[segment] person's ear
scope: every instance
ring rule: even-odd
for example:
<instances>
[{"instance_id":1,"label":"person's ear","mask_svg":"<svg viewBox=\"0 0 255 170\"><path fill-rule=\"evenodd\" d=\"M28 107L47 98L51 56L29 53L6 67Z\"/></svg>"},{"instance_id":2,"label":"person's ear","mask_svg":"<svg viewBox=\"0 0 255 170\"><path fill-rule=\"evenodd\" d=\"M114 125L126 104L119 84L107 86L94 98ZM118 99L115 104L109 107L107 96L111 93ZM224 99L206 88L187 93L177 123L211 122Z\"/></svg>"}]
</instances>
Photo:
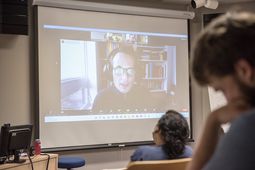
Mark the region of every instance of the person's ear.
<instances>
[{"instance_id":1,"label":"person's ear","mask_svg":"<svg viewBox=\"0 0 255 170\"><path fill-rule=\"evenodd\" d=\"M254 78L255 69L254 69L248 61L244 59L240 59L235 65L235 70L239 79L248 84L251 84L253 82Z\"/></svg>"}]
</instances>

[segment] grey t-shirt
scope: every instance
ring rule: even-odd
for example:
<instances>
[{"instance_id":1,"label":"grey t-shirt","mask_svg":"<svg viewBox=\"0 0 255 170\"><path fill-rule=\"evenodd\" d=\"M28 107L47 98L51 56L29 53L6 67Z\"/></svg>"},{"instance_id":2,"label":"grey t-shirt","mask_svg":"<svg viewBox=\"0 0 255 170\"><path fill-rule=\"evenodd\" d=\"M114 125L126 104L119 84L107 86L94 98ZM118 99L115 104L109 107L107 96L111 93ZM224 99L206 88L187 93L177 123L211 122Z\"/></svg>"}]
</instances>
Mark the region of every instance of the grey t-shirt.
<instances>
[{"instance_id":1,"label":"grey t-shirt","mask_svg":"<svg viewBox=\"0 0 255 170\"><path fill-rule=\"evenodd\" d=\"M212 157L208 163L202 170L255 170L255 110L251 110L243 115L239 118L233 122L228 132L223 136L218 145L215 152Z\"/></svg>"}]
</instances>

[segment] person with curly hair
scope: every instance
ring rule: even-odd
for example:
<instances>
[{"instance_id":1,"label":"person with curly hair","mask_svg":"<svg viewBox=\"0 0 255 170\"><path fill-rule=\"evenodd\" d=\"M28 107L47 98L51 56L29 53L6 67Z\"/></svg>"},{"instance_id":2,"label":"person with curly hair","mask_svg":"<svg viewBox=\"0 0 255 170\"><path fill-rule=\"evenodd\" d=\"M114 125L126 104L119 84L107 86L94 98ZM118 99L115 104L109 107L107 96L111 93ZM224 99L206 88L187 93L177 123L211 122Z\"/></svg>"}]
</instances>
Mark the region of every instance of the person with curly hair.
<instances>
[{"instance_id":1,"label":"person with curly hair","mask_svg":"<svg viewBox=\"0 0 255 170\"><path fill-rule=\"evenodd\" d=\"M173 110L168 110L159 120L152 134L153 134L153 138L155 145L151 146L142 146L138 147L131 157L131 161L156 160L163 160L192 157L192 151L191 147L186 145L189 135L189 127L186 119L179 113Z\"/></svg>"}]
</instances>

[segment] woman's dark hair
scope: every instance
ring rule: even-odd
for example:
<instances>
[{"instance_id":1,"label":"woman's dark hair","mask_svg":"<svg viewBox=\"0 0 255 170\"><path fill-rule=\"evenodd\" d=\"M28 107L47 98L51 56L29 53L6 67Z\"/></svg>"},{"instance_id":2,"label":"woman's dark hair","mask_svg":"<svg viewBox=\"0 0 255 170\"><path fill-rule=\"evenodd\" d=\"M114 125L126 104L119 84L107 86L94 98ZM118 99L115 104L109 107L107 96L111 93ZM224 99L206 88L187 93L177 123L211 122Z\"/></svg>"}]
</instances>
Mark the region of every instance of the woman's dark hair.
<instances>
[{"instance_id":1,"label":"woman's dark hair","mask_svg":"<svg viewBox=\"0 0 255 170\"><path fill-rule=\"evenodd\" d=\"M183 154L187 140L189 136L189 127L187 122L185 118L179 113L173 110L169 110L160 118L157 125L160 131L161 136L162 136L165 143L163 146L163 150L166 152L169 157L169 159L172 159L177 157L182 154Z\"/></svg>"},{"instance_id":2,"label":"woman's dark hair","mask_svg":"<svg viewBox=\"0 0 255 170\"><path fill-rule=\"evenodd\" d=\"M208 85L210 76L214 76L221 77L228 75L234 74L235 72L234 65L241 59L248 61L251 66L255 68L255 50L254 46L255 42L255 15L251 13L237 11L237 12L228 13L217 18L209 24L206 28L198 37L194 47L193 54L193 59L192 68L194 76L198 83L202 85Z\"/></svg>"}]
</instances>

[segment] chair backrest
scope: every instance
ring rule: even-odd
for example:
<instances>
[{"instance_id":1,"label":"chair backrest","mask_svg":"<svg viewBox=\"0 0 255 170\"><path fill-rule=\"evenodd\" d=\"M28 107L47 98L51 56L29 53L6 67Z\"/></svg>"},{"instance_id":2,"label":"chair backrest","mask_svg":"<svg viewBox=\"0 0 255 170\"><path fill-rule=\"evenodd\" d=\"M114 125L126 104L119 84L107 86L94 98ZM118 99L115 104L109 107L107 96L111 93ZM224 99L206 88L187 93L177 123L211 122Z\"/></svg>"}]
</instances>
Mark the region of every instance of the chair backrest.
<instances>
[{"instance_id":1,"label":"chair backrest","mask_svg":"<svg viewBox=\"0 0 255 170\"><path fill-rule=\"evenodd\" d=\"M127 170L162 170L185 170L185 169L187 165L191 160L191 158L183 158L181 159L168 160L152 161L142 161L130 162L128 165Z\"/></svg>"}]
</instances>

